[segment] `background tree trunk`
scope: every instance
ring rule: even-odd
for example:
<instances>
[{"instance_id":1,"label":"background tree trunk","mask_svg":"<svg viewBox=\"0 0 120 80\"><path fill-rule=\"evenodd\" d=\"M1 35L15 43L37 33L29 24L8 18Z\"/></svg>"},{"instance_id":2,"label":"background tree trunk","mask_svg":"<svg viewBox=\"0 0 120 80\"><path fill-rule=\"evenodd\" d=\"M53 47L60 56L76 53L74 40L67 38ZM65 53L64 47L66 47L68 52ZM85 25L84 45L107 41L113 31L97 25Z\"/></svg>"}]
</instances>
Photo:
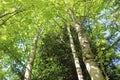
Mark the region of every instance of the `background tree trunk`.
<instances>
[{"instance_id":1,"label":"background tree trunk","mask_svg":"<svg viewBox=\"0 0 120 80\"><path fill-rule=\"evenodd\" d=\"M71 18L72 18L74 25L75 28L78 34L78 38L80 43L81 49L82 47L82 52L83 60L90 75L91 79L92 80L104 80L104 77L101 72L97 64L94 60L94 55L91 50L90 45L88 41L82 26L81 27L81 23L80 25L77 20L75 14L74 16L74 12L70 9L69 8Z\"/></svg>"},{"instance_id":2,"label":"background tree trunk","mask_svg":"<svg viewBox=\"0 0 120 80\"><path fill-rule=\"evenodd\" d=\"M32 70L33 65L36 53L36 51L38 40L38 35L35 35L33 42L31 51L28 62L26 67L26 71L24 76L24 80L31 80L31 76Z\"/></svg>"},{"instance_id":3,"label":"background tree trunk","mask_svg":"<svg viewBox=\"0 0 120 80\"><path fill-rule=\"evenodd\" d=\"M69 25L67 28L67 29L70 41L70 45L72 52L73 57L76 69L78 78L78 80L83 80L82 70L81 69L78 56L77 57L77 52L76 52L73 40L70 29Z\"/></svg>"}]
</instances>

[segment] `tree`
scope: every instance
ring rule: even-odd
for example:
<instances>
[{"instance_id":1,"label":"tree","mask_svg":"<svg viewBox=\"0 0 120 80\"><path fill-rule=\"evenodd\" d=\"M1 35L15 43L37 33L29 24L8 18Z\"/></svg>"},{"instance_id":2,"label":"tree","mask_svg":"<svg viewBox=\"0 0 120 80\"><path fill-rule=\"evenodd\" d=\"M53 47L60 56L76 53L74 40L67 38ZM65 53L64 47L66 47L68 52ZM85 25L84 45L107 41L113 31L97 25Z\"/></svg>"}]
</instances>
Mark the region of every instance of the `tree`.
<instances>
[{"instance_id":1,"label":"tree","mask_svg":"<svg viewBox=\"0 0 120 80\"><path fill-rule=\"evenodd\" d=\"M79 71L76 67L75 57L79 60L79 64L80 76L85 80L91 80L89 79L98 80L104 80L104 78L107 80L119 80L119 58L120 60L119 52L120 54L119 45L120 47L119 38L119 16L118 18L119 12L119 0L112 0L114 1L108 0L56 0L34 0L30 3L29 0L20 0L8 1L2 0L0 4L0 43L0 75L0 79L22 80L25 78L28 80L36 80L34 79L42 80L40 79L49 80L77 80L78 75ZM43 34L38 33L38 36L40 36L39 41L34 44L34 38L36 33L36 29L39 32L43 31ZM29 76L25 75L28 70ZM28 69L28 65L27 67L28 62L30 65ZM74 51L77 56L74 56ZM97 76L96 78L95 73ZM68 31L67 29L68 26Z\"/></svg>"},{"instance_id":2,"label":"tree","mask_svg":"<svg viewBox=\"0 0 120 80\"><path fill-rule=\"evenodd\" d=\"M82 70L80 66L79 59L76 51L75 48L73 40L70 29L69 25L67 28L67 29L70 41L70 45L72 50L72 54L73 56L76 69L77 74L78 76L78 80L83 80Z\"/></svg>"},{"instance_id":3,"label":"tree","mask_svg":"<svg viewBox=\"0 0 120 80\"><path fill-rule=\"evenodd\" d=\"M34 60L36 55L36 51L38 40L38 35L35 35L32 46L31 52L29 58L28 63L26 67L25 77L24 80L30 80L31 78L32 66L33 68Z\"/></svg>"},{"instance_id":4,"label":"tree","mask_svg":"<svg viewBox=\"0 0 120 80\"><path fill-rule=\"evenodd\" d=\"M94 60L94 56L91 50L89 42L86 37L82 26L81 24L80 26L81 22L80 24L78 23L74 14L72 10L70 10L70 14L73 20L74 26L78 34L78 37L82 50L83 61L85 62L87 69L90 75L92 80L97 80L95 79L104 80L104 78L101 72L100 71L99 67L98 67L96 62Z\"/></svg>"}]
</instances>

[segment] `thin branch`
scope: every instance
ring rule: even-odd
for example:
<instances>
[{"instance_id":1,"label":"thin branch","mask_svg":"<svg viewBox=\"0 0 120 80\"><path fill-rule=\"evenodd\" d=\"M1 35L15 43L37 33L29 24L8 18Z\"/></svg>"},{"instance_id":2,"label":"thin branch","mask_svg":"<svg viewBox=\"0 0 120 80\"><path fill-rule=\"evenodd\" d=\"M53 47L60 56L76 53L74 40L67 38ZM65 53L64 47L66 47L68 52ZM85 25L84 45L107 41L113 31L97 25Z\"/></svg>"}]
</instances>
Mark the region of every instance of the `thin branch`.
<instances>
[{"instance_id":1,"label":"thin branch","mask_svg":"<svg viewBox=\"0 0 120 80\"><path fill-rule=\"evenodd\" d=\"M4 17L10 14L13 14L15 11L11 12L8 12L4 14L0 15L0 18Z\"/></svg>"},{"instance_id":2,"label":"thin branch","mask_svg":"<svg viewBox=\"0 0 120 80\"><path fill-rule=\"evenodd\" d=\"M24 11L25 9L21 10L16 10L12 12L7 13L1 16L0 17L0 18L8 15L9 14L13 14L8 17L9 18L3 19L3 20L0 24L0 26L4 25L10 18L19 13Z\"/></svg>"},{"instance_id":3,"label":"thin branch","mask_svg":"<svg viewBox=\"0 0 120 80\"><path fill-rule=\"evenodd\" d=\"M24 11L24 8L23 10L17 9L11 12L8 12L1 15L0 14L0 18L2 18L10 14L16 13Z\"/></svg>"},{"instance_id":4,"label":"thin branch","mask_svg":"<svg viewBox=\"0 0 120 80\"><path fill-rule=\"evenodd\" d=\"M7 21L8 20L17 13L14 13L14 14L5 19L1 20L4 21L0 23L0 26L5 24Z\"/></svg>"}]
</instances>

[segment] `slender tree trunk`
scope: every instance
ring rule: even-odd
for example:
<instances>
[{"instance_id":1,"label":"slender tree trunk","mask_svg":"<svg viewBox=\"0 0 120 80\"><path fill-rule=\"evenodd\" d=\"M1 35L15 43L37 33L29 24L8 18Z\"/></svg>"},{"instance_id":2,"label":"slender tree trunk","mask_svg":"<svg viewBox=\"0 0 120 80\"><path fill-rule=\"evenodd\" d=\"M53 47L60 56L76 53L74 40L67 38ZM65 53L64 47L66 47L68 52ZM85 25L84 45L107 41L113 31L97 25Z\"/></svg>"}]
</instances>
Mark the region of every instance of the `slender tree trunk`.
<instances>
[{"instance_id":1,"label":"slender tree trunk","mask_svg":"<svg viewBox=\"0 0 120 80\"><path fill-rule=\"evenodd\" d=\"M26 67L26 71L24 76L24 80L31 80L31 76L32 70L33 65L36 53L36 51L38 40L38 35L35 35L33 42L31 51L28 62Z\"/></svg>"},{"instance_id":2,"label":"slender tree trunk","mask_svg":"<svg viewBox=\"0 0 120 80\"><path fill-rule=\"evenodd\" d=\"M83 80L82 70L81 69L79 61L76 50L75 49L74 43L73 40L70 29L69 25L67 28L67 29L70 41L71 51L72 49L72 54L73 56L76 69L78 78L78 80Z\"/></svg>"},{"instance_id":3,"label":"slender tree trunk","mask_svg":"<svg viewBox=\"0 0 120 80\"><path fill-rule=\"evenodd\" d=\"M82 26L80 26L82 25L78 23L76 19L76 17L71 9L69 9L70 13L70 17L71 16L73 20L74 26L78 34L78 38L80 43L81 49L82 47L82 52L83 60L90 75L91 79L92 80L104 80L104 77L101 72L97 64L94 60L94 56L91 50L90 45L88 41Z\"/></svg>"}]
</instances>

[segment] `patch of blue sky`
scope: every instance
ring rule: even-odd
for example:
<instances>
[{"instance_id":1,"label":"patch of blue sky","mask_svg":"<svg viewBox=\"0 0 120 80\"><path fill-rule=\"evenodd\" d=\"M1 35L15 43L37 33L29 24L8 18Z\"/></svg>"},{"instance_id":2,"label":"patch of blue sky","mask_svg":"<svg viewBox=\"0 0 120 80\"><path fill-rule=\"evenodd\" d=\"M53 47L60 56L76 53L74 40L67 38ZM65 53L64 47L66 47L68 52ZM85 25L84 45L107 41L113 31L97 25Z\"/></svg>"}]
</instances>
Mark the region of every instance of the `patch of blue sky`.
<instances>
[{"instance_id":1,"label":"patch of blue sky","mask_svg":"<svg viewBox=\"0 0 120 80\"><path fill-rule=\"evenodd\" d=\"M104 38L109 38L111 35L110 30L107 30L102 33L105 33Z\"/></svg>"},{"instance_id":2,"label":"patch of blue sky","mask_svg":"<svg viewBox=\"0 0 120 80\"><path fill-rule=\"evenodd\" d=\"M120 38L120 31L116 31L118 32L115 32L115 36L116 34L115 38Z\"/></svg>"}]
</instances>

